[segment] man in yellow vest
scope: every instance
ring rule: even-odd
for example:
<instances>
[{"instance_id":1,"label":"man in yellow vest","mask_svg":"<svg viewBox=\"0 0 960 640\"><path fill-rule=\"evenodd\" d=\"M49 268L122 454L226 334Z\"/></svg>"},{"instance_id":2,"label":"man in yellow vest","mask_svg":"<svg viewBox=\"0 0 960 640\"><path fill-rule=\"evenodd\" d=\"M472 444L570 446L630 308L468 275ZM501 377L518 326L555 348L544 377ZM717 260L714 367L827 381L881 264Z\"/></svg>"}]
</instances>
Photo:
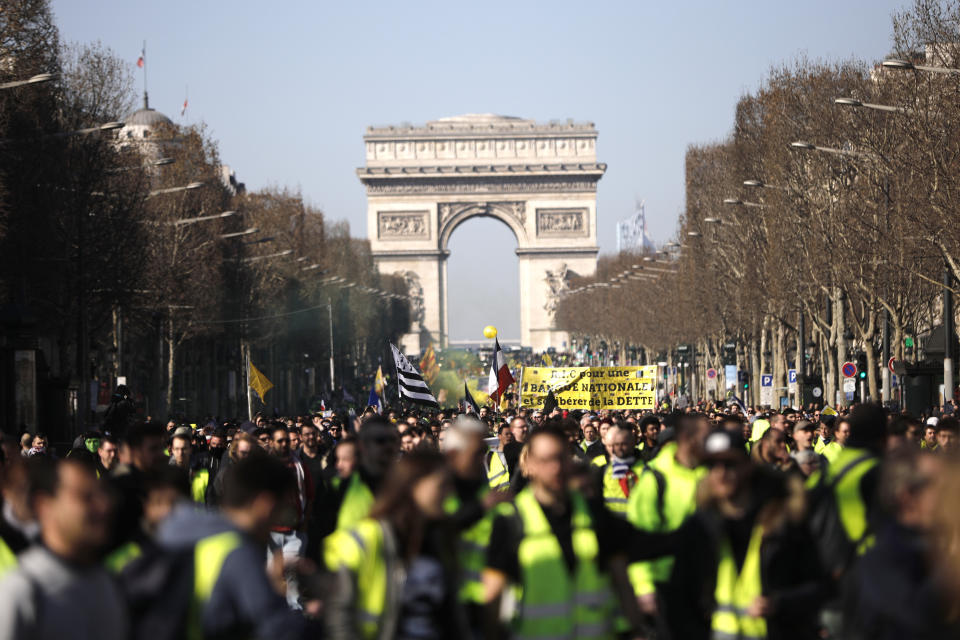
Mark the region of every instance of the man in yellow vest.
<instances>
[{"instance_id":1,"label":"man in yellow vest","mask_svg":"<svg viewBox=\"0 0 960 640\"><path fill-rule=\"evenodd\" d=\"M665 611L670 637L688 640L757 640L769 638L817 638L817 611L826 590L813 539L802 514L802 482L765 465L751 465L739 434L718 429L705 439L703 460L708 471L699 488L700 505L678 530L677 553L666 592Z\"/></svg>"},{"instance_id":2,"label":"man in yellow vest","mask_svg":"<svg viewBox=\"0 0 960 640\"><path fill-rule=\"evenodd\" d=\"M822 475L822 481L812 489L812 521L821 559L828 574L833 577L838 586L837 593L841 592L858 560L873 544L873 534L879 514L876 507L881 467L880 462L886 439L886 412L879 405L867 403L855 406L845 423L850 428L846 444L836 455ZM835 635L841 632L843 625L839 599L826 604L822 619L824 626ZM831 521L839 526L830 526Z\"/></svg>"},{"instance_id":3,"label":"man in yellow vest","mask_svg":"<svg viewBox=\"0 0 960 640\"><path fill-rule=\"evenodd\" d=\"M640 475L628 502L626 514L628 522L642 531L664 533L677 530L696 508L696 493L698 484L705 474L705 470L701 465L704 441L709 431L709 423L703 415L687 414L678 418L675 427L675 441L663 444L658 454ZM642 611L650 617L660 614L657 595L669 579L673 560L668 556L651 562L635 563L629 567L630 580Z\"/></svg>"},{"instance_id":4,"label":"man in yellow vest","mask_svg":"<svg viewBox=\"0 0 960 640\"><path fill-rule=\"evenodd\" d=\"M839 417L836 421L836 427L834 431L833 438L830 442L824 445L821 453L827 460L831 464L835 462L846 445L850 436L850 420L846 417Z\"/></svg>"},{"instance_id":5,"label":"man in yellow vest","mask_svg":"<svg viewBox=\"0 0 960 640\"><path fill-rule=\"evenodd\" d=\"M179 427L171 439L170 449L171 453L170 464L178 466L187 473L190 481L191 500L201 505L206 504L207 492L210 485L209 470L201 467L195 463L192 453L193 449L192 441L193 433L189 427Z\"/></svg>"},{"instance_id":6,"label":"man in yellow vest","mask_svg":"<svg viewBox=\"0 0 960 640\"><path fill-rule=\"evenodd\" d=\"M28 477L27 466L32 463L19 455L4 464L2 491L3 503L0 512L0 576L16 567L18 554L39 538L40 530L29 504Z\"/></svg>"},{"instance_id":7,"label":"man in yellow vest","mask_svg":"<svg viewBox=\"0 0 960 640\"><path fill-rule=\"evenodd\" d=\"M184 636L190 640L226 636L291 639L305 637L304 620L301 614L291 611L267 574L263 553L273 524L279 521L288 507L287 496L296 490L296 479L280 460L259 451L221 471L225 474L221 516L180 504L158 528L157 543L171 552L193 550L194 575L190 607ZM136 562L129 564L126 571L136 571Z\"/></svg>"},{"instance_id":8,"label":"man in yellow vest","mask_svg":"<svg viewBox=\"0 0 960 640\"><path fill-rule=\"evenodd\" d=\"M497 434L499 443L497 448L485 452L483 464L490 490L503 491L509 490L511 477L510 470L505 452L505 448L515 441L513 433L508 424L504 423L498 426Z\"/></svg>"},{"instance_id":9,"label":"man in yellow vest","mask_svg":"<svg viewBox=\"0 0 960 640\"><path fill-rule=\"evenodd\" d=\"M642 622L626 578L625 567L627 552L654 555L665 551L666 545L641 537L623 521L611 516L601 504L588 502L582 494L568 490L572 464L567 436L563 430L549 423L529 435L526 465L530 484L518 494L514 505L500 504L493 525L483 578L487 610L488 634L494 636L500 621L501 600L505 595L520 594L511 624L514 638L558 637L569 638L612 638L617 606L638 629Z\"/></svg>"},{"instance_id":10,"label":"man in yellow vest","mask_svg":"<svg viewBox=\"0 0 960 640\"><path fill-rule=\"evenodd\" d=\"M628 499L644 468L643 463L637 460L634 445L634 434L627 423L611 425L606 433L610 451L610 460L604 468L602 476L602 493L605 505L610 512L621 519L626 517Z\"/></svg>"},{"instance_id":11,"label":"man in yellow vest","mask_svg":"<svg viewBox=\"0 0 960 640\"><path fill-rule=\"evenodd\" d=\"M338 529L350 529L367 516L375 500L375 496L383 480L399 455L400 437L397 426L380 416L373 416L360 424L357 443L358 463L356 471L341 483L339 489L329 496L321 507L323 511L319 533L324 536Z\"/></svg>"}]
</instances>

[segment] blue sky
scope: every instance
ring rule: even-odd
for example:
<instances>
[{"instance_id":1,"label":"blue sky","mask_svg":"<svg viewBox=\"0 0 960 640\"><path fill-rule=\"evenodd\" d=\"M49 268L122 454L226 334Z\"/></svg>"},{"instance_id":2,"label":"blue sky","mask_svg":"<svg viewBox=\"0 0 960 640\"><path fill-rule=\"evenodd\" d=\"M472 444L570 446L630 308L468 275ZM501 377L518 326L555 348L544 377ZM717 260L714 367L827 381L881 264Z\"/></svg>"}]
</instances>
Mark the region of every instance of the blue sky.
<instances>
[{"instance_id":1,"label":"blue sky","mask_svg":"<svg viewBox=\"0 0 960 640\"><path fill-rule=\"evenodd\" d=\"M636 199L645 199L651 235L660 242L671 236L683 204L683 157L688 144L720 140L730 131L736 100L760 84L769 68L797 57L882 59L891 46L891 13L907 3L878 0L624 2L602 1L372 2L169 0L53 0L53 9L64 40L100 40L133 63L147 40L151 105L183 123L205 122L220 145L221 155L250 189L279 184L297 188L332 219L347 219L355 236L366 235L364 192L353 171L363 164L362 134L367 125L423 122L448 115L490 112L546 120L571 118L594 122L599 130L598 159L610 165L598 191L599 238L602 252L615 251L615 221L632 213ZM501 223L480 219L466 222L452 237L449 268L451 333L454 338L479 338L482 326L496 323L504 337L520 336L514 237ZM178 116L188 86L190 107L184 119Z\"/></svg>"}]
</instances>

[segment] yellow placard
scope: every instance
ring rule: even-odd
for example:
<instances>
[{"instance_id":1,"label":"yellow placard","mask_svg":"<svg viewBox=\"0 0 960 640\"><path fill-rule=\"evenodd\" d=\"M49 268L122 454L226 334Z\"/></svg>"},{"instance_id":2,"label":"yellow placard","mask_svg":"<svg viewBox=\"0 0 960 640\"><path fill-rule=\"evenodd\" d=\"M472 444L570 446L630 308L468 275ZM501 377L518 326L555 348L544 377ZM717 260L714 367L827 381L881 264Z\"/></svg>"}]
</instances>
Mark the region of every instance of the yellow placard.
<instances>
[{"instance_id":1,"label":"yellow placard","mask_svg":"<svg viewBox=\"0 0 960 640\"><path fill-rule=\"evenodd\" d=\"M657 365L635 367L528 367L524 369L521 384L521 405L528 408L542 408L548 391L552 389L560 408L588 410L615 409L654 410L656 401Z\"/></svg>"}]
</instances>

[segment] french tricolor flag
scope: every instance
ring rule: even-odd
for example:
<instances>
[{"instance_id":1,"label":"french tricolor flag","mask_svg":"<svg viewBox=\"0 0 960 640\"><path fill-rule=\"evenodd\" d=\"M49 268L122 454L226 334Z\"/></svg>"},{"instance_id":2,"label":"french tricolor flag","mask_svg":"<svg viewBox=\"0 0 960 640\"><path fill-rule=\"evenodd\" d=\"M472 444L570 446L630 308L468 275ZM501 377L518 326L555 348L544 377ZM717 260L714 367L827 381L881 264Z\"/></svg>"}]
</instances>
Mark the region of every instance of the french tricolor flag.
<instances>
[{"instance_id":1,"label":"french tricolor flag","mask_svg":"<svg viewBox=\"0 0 960 640\"><path fill-rule=\"evenodd\" d=\"M495 345L488 382L488 393L498 406L502 395L509 386L515 382L497 339L495 339Z\"/></svg>"}]
</instances>

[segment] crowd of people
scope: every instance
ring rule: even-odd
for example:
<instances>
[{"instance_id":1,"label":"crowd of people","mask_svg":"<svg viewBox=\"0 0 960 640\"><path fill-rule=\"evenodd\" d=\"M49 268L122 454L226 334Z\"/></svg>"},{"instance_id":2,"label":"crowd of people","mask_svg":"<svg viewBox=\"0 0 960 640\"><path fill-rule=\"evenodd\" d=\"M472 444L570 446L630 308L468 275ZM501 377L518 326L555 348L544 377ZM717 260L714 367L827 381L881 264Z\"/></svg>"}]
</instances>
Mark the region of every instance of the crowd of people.
<instances>
[{"instance_id":1,"label":"crowd of people","mask_svg":"<svg viewBox=\"0 0 960 640\"><path fill-rule=\"evenodd\" d=\"M55 451L41 432L0 439L3 503L0 512L0 639L241 638L648 638L667 639L960 638L960 512L951 501L960 493L959 420L951 414L923 421L866 403L838 412L829 408L773 412L703 404L672 412L480 409L479 414L428 410L365 412L360 416L333 414L201 424L136 422L80 435L69 450Z\"/></svg>"}]
</instances>

